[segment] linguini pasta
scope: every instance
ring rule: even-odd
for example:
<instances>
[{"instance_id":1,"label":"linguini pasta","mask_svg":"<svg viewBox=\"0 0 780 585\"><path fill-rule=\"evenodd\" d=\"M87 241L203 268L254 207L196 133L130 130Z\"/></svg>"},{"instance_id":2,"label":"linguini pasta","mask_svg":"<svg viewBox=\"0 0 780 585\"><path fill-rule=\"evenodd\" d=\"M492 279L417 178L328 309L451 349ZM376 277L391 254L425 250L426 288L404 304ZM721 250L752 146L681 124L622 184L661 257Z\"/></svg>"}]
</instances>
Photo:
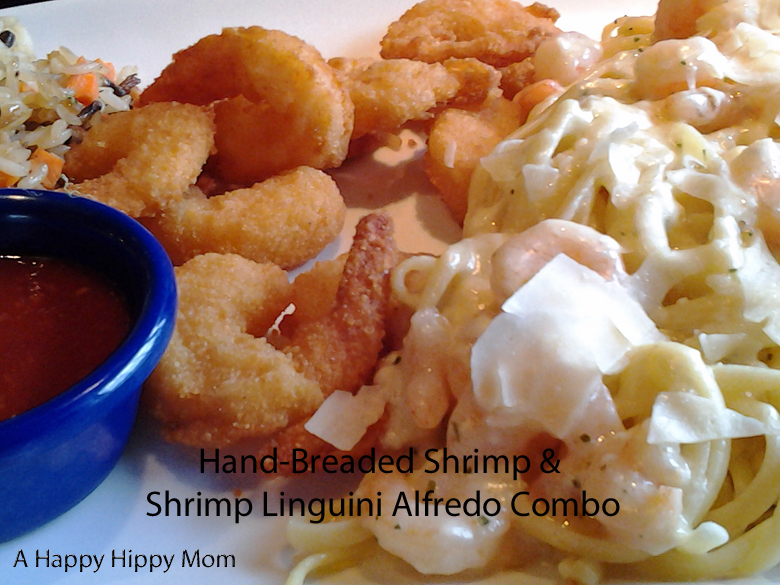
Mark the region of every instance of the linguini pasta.
<instances>
[{"instance_id":1,"label":"linguini pasta","mask_svg":"<svg viewBox=\"0 0 780 585\"><path fill-rule=\"evenodd\" d=\"M560 471L520 476L496 465L486 473L444 473L435 458L411 474L367 474L356 494L381 498L386 509L401 497L419 493L460 500L478 492L501 503L496 514L441 516L403 513L334 522L431 575L488 567L522 566L540 555L557 560L561 577L589 584L614 575L680 581L741 577L773 568L780 557L780 327L780 1L760 0L739 3L689 1L660 4L656 19L625 17L607 26L602 39L603 59L560 95L537 106L526 124L483 159L472 180L463 239L439 257L413 256L397 267L391 284L398 299L415 310L403 347L386 358L373 381L386 399L384 449L436 445L459 457L485 452L496 458L552 451L560 454ZM539 514L542 504L559 501L572 505L564 515Z\"/></svg>"}]
</instances>

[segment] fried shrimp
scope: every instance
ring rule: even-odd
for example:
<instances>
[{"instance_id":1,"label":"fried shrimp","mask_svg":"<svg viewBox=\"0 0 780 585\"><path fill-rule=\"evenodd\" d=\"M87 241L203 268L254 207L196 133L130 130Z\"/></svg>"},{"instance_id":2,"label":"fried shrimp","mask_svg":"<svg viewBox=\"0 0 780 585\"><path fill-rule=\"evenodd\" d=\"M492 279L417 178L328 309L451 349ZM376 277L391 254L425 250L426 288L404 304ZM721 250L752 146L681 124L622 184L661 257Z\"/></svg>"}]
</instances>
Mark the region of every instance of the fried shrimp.
<instances>
[{"instance_id":1,"label":"fried shrimp","mask_svg":"<svg viewBox=\"0 0 780 585\"><path fill-rule=\"evenodd\" d=\"M501 88L505 97L511 99L522 90L529 85L534 82L535 74L535 68L532 58L527 58L522 61L514 63L500 69L501 76Z\"/></svg>"},{"instance_id":2,"label":"fried shrimp","mask_svg":"<svg viewBox=\"0 0 780 585\"><path fill-rule=\"evenodd\" d=\"M272 346L263 336L289 302L290 286L285 272L273 264L259 264L237 255L206 254L197 257L176 269L179 304L176 326L172 340L161 361L146 383L145 395L156 417L163 423L165 438L177 442L200 446L221 446L246 438L271 435L317 407L324 397L316 382L298 372L292 359Z\"/></svg>"},{"instance_id":3,"label":"fried shrimp","mask_svg":"<svg viewBox=\"0 0 780 585\"><path fill-rule=\"evenodd\" d=\"M292 358L298 369L310 378L316 380L325 396L337 389L353 393L366 381L379 357L385 332L385 314L390 293L389 274L397 259L397 252L393 238L393 224L388 215L372 214L363 218L358 224L352 247L346 260L332 310L320 320L303 323L293 332L283 350Z\"/></svg>"},{"instance_id":4,"label":"fried shrimp","mask_svg":"<svg viewBox=\"0 0 780 585\"><path fill-rule=\"evenodd\" d=\"M141 103L176 101L201 105L214 104L217 153L214 165L217 174L226 181L242 184L251 184L283 171L304 165L322 169L338 166L346 156L353 125L353 107L347 91L343 89L335 74L315 48L295 36L255 26L246 28L227 28L220 34L206 36L194 45L175 54L172 62L141 95Z\"/></svg>"},{"instance_id":5,"label":"fried shrimp","mask_svg":"<svg viewBox=\"0 0 780 585\"><path fill-rule=\"evenodd\" d=\"M355 107L355 123L352 138L356 139L366 134L377 134L394 131L407 121L431 119L436 109L452 103L461 104L482 103L498 86L501 77L494 68L474 59L451 59L442 63L427 63L405 59L377 60L335 58L328 62L344 79Z\"/></svg>"},{"instance_id":6,"label":"fried shrimp","mask_svg":"<svg viewBox=\"0 0 780 585\"><path fill-rule=\"evenodd\" d=\"M297 298L283 270L272 263L261 264L234 254L206 254L195 257L176 269L179 303L175 333L165 355L145 385L145 397L153 412L162 423L166 439L185 444L220 447L247 440L276 441L289 446L291 441L315 439L301 431L303 423L336 388L353 392L367 381L382 349L386 306L389 295L389 271L396 258L391 219L384 215L369 215L358 224L354 242L339 281L332 310L312 321L298 321L287 336L272 345L265 336L286 307ZM329 282L333 274L330 269L323 274Z\"/></svg>"},{"instance_id":7,"label":"fried shrimp","mask_svg":"<svg viewBox=\"0 0 780 585\"><path fill-rule=\"evenodd\" d=\"M304 289L296 297L303 302L305 314L318 317L310 321L294 321L290 335L279 344L285 354L290 356L298 369L311 379L316 380L325 398L337 389L354 394L369 381L383 348L390 295L390 271L398 259L398 253L392 236L393 226L389 217L382 214L372 214L359 221L352 247L344 262L344 268L334 295L332 290L333 270L342 260L334 260L311 277L298 282ZM282 454L290 453L293 448L305 448L309 455L333 452L333 447L304 429L308 416L274 436L263 448L263 452L271 452L275 449ZM325 303L326 309L311 307L311 288L318 284L324 285L324 299L333 298L333 304ZM377 436L372 430L352 451L358 452L375 441ZM295 320L295 312L284 320ZM286 324L282 320L281 328L284 332Z\"/></svg>"},{"instance_id":8,"label":"fried shrimp","mask_svg":"<svg viewBox=\"0 0 780 585\"><path fill-rule=\"evenodd\" d=\"M214 146L214 124L212 115L198 106L182 104L161 103L113 114L94 124L85 134L82 142L73 146L67 153L63 171L75 184L74 189L79 193L115 207L134 217L150 216L170 202L180 199L184 191L194 183Z\"/></svg>"},{"instance_id":9,"label":"fried shrimp","mask_svg":"<svg viewBox=\"0 0 780 585\"><path fill-rule=\"evenodd\" d=\"M517 107L507 99L498 97L479 110L448 109L438 116L432 127L428 140L428 149L424 157L426 173L433 184L437 187L455 219L461 224L466 214L469 187L471 176L481 157L489 154L496 145L520 125L519 112Z\"/></svg>"},{"instance_id":10,"label":"fried shrimp","mask_svg":"<svg viewBox=\"0 0 780 585\"><path fill-rule=\"evenodd\" d=\"M207 252L236 253L258 262L271 262L285 269L291 269L315 257L322 249L339 235L344 222L346 207L336 184L325 172L307 167L301 167L270 178L249 188L240 189L207 198L198 188L192 188L182 200L171 204L161 213L144 221L144 225L160 240L175 265L181 264L193 257Z\"/></svg>"},{"instance_id":11,"label":"fried shrimp","mask_svg":"<svg viewBox=\"0 0 780 585\"><path fill-rule=\"evenodd\" d=\"M440 62L452 57L461 58L474 57L497 68L521 61L532 55L542 40L561 31L554 24L558 17L558 12L537 3L527 8L512 0L423 0L401 16L399 20L391 24L382 42L381 55L386 59L406 58L430 62Z\"/></svg>"}]
</instances>

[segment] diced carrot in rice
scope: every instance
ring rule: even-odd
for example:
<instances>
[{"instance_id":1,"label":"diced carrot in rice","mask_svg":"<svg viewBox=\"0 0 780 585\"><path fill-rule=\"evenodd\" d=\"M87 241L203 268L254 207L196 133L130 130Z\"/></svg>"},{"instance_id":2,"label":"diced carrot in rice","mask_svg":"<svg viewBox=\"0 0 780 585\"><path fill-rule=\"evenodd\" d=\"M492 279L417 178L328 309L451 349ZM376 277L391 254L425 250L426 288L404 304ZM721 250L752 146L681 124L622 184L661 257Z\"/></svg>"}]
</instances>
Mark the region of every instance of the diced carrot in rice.
<instances>
[{"instance_id":1,"label":"diced carrot in rice","mask_svg":"<svg viewBox=\"0 0 780 585\"><path fill-rule=\"evenodd\" d=\"M14 176L4 172L0 170L0 188L9 187L15 185L19 181L20 177Z\"/></svg>"},{"instance_id":2,"label":"diced carrot in rice","mask_svg":"<svg viewBox=\"0 0 780 585\"><path fill-rule=\"evenodd\" d=\"M76 74L69 77L66 82L66 88L74 90L74 98L82 104L87 105L99 98L99 82L96 73L84 73L82 74Z\"/></svg>"},{"instance_id":3,"label":"diced carrot in rice","mask_svg":"<svg viewBox=\"0 0 780 585\"><path fill-rule=\"evenodd\" d=\"M40 165L45 164L47 168L46 176L41 183L44 188L50 189L54 187L61 176L64 160L60 157L43 149L37 148L29 159L33 165Z\"/></svg>"}]
</instances>

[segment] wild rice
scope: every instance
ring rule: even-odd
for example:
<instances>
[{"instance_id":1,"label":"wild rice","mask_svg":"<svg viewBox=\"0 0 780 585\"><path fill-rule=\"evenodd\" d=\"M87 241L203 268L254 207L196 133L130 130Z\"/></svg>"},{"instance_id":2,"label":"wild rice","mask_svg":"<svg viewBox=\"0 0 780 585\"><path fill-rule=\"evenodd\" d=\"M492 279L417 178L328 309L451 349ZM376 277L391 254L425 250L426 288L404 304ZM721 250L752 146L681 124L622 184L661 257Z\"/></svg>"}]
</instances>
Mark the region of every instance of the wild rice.
<instances>
[{"instance_id":1,"label":"wild rice","mask_svg":"<svg viewBox=\"0 0 780 585\"><path fill-rule=\"evenodd\" d=\"M132 105L134 91L119 95L114 88L125 85L131 87L138 84L135 68L125 67L115 76L112 65L96 60L88 60L63 47L51 52L44 58L36 59L29 34L14 17L0 17L0 187L17 186L28 188L42 187L51 188L56 186L58 177L52 178L46 160L57 162L62 160L75 127L89 127L98 112L107 113L128 110ZM98 93L89 97L89 92L79 93L78 83L80 75L94 75L98 82ZM37 149L45 150L59 159L33 155Z\"/></svg>"}]
</instances>

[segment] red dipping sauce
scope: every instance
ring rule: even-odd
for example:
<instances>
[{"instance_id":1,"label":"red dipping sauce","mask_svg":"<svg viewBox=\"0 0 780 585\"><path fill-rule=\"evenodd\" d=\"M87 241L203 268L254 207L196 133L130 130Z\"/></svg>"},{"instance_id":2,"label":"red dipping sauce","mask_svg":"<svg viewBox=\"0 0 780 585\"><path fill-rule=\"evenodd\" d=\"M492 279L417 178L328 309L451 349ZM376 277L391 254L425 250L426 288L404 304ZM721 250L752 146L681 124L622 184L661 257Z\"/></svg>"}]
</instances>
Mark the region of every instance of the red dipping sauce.
<instances>
[{"instance_id":1,"label":"red dipping sauce","mask_svg":"<svg viewBox=\"0 0 780 585\"><path fill-rule=\"evenodd\" d=\"M126 301L110 281L92 269L68 261L52 258L0 257L0 420L4 420L41 404L72 386L93 371L120 345L130 330L131 321Z\"/></svg>"}]
</instances>

